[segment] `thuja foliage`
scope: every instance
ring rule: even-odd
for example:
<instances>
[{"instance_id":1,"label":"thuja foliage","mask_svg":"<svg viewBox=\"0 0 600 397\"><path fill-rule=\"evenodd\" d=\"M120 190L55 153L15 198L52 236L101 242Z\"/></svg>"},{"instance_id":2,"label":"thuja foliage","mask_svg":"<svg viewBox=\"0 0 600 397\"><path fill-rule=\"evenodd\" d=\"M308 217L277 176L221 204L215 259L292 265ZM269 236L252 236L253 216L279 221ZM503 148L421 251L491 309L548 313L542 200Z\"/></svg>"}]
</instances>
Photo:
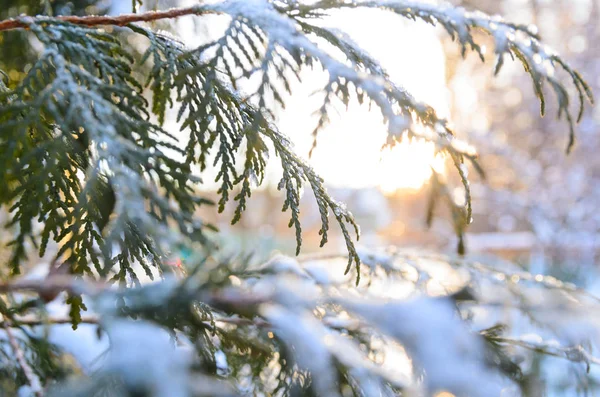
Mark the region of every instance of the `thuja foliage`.
<instances>
[{"instance_id":1,"label":"thuja foliage","mask_svg":"<svg viewBox=\"0 0 600 397\"><path fill-rule=\"evenodd\" d=\"M307 273L292 262L253 269L214 261L214 228L197 217L199 207L214 204L220 213L229 201L235 204L233 224L241 219L255 184L263 184L268 161L280 161L282 173L278 187L283 193L282 209L289 212L299 255L302 242L300 198L305 187L311 189L321 217L321 245L327 244L332 218L343 234L349 254L344 273L358 284L362 274L369 281L379 262L366 269L354 243L361 233L350 211L328 193L323 180L277 128L273 114L300 81L303 67L321 68L327 73L312 147L336 107L354 100L379 110L388 130L387 146L405 139L428 140L452 163L465 191L464 202L456 202L442 176L434 172L428 219L441 199L449 205L459 241L458 254L464 254L463 234L472 217L468 171L469 166L482 174L474 148L458 140L446 120L391 81L383 67L346 35L321 23L322 16L343 8L374 8L443 27L465 53L472 50L485 60L475 32L491 35L495 45L497 74L508 56L523 63L545 113L544 85L550 86L568 130L567 152L574 144L574 123L581 117L586 99L593 100L589 87L578 73L540 41L532 28L459 8L408 1L321 1L315 2L230 0L162 11L115 16L21 16L0 21L0 36L16 32L38 44L34 62L15 79L2 72L0 91L0 201L9 214L8 228L14 235L7 267L12 277L22 272L24 262L51 255L51 269L47 284L7 283L3 291L34 290L40 298L10 295L1 308L9 346L17 353L19 340L43 343L24 318L62 290L67 293L73 327L85 321L83 294L90 296L100 317L94 319L110 336L114 350L128 350L127 354L112 354L106 371L73 386L58 386L58 393L123 393L163 395L212 395L245 392L260 394L370 395L406 393L418 386L385 370L377 363L374 339L401 343L418 371L424 371L426 391L453 390L474 395L492 390L494 381L483 389L457 374L451 381L423 348L428 341L411 337L414 330L400 328L379 302L360 302L336 293L321 272ZM444 301L424 300L423 306L447 320L443 326L474 354L462 360L466 373L482 365L491 380L494 366L523 388L523 373L499 346L505 344L500 327L487 330L477 337L464 330ZM151 30L144 22L193 15L201 24L214 14L230 17L223 36L189 49L171 35ZM29 348L15 364L14 379L38 394L60 379L64 366L46 343L44 358ZM183 279L142 287L140 270L149 278L164 277L171 267L164 264L170 253L184 247L193 251L193 272ZM138 333L141 344L158 344L146 360L168 360L164 370L152 366L156 379L134 372L136 352L127 348ZM152 324L162 325L196 352L193 359L177 358L151 336L161 334ZM217 167L218 203L213 203L198 193L203 181L192 170ZM415 302L389 306L390 312L420 322ZM175 109L179 134L163 127L169 109ZM579 98L579 111L572 115L568 80ZM144 49L125 38L132 35L144 38ZM564 355L573 360L591 362L583 349L578 356ZM202 381L197 383L187 378L191 368ZM239 88L248 81L257 81L252 90ZM308 282L313 297L298 290ZM381 269L392 274L399 270L388 264ZM479 351L492 351L493 357L479 356ZM224 355L228 364L224 367L216 361ZM147 321L129 322L126 317L143 318ZM229 378L231 389L219 384ZM114 283L125 289L108 289Z\"/></svg>"}]
</instances>

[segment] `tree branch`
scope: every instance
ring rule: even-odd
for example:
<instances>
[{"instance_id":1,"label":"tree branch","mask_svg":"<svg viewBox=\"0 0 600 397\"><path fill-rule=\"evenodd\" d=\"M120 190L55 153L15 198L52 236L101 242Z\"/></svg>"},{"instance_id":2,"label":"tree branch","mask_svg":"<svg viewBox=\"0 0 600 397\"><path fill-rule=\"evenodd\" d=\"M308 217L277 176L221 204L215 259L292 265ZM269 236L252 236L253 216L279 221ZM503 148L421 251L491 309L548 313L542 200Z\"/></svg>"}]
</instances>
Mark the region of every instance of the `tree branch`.
<instances>
[{"instance_id":1,"label":"tree branch","mask_svg":"<svg viewBox=\"0 0 600 397\"><path fill-rule=\"evenodd\" d=\"M9 19L0 21L0 31L19 29L27 29L31 23L57 20L78 25L89 26L107 25L122 26L136 22L146 22L164 19L171 19L189 15L197 15L214 14L218 11L204 8L201 6L194 6L185 8L174 8L163 11L149 11L144 13L134 14L124 14L116 16L98 16L94 15L88 16L58 16L54 18L40 16L36 17L27 16Z\"/></svg>"},{"instance_id":2,"label":"tree branch","mask_svg":"<svg viewBox=\"0 0 600 397\"><path fill-rule=\"evenodd\" d=\"M23 371L26 379L31 388L32 393L37 397L43 396L43 388L39 378L27 362L23 352L18 343L11 329L10 321L4 320L2 324L7 336L10 345L15 355L16 360Z\"/></svg>"},{"instance_id":3,"label":"tree branch","mask_svg":"<svg viewBox=\"0 0 600 397\"><path fill-rule=\"evenodd\" d=\"M52 317L44 318L31 315L21 317L15 317L13 322L3 321L0 326L4 328L13 328L19 326L29 326L33 327L35 326L56 325L67 324L71 325L73 320L67 316ZM87 316L83 316L77 321L81 324L100 324L100 318L94 315L89 315Z\"/></svg>"},{"instance_id":4,"label":"tree branch","mask_svg":"<svg viewBox=\"0 0 600 397\"><path fill-rule=\"evenodd\" d=\"M14 323L7 320L0 322L0 327L5 328L13 328L19 326L31 326L29 327L67 324L72 324L72 319L67 316L54 316L46 318L42 318L37 316L29 315L27 316L14 318ZM215 318L213 322L240 326L256 326L262 328L267 328L271 327L271 324L260 318L250 319L239 317L224 317L220 318ZM80 324L93 324L97 325L101 324L101 318L95 315L82 316L82 317L79 321ZM201 321L206 324L210 324L210 321L205 321Z\"/></svg>"},{"instance_id":5,"label":"tree branch","mask_svg":"<svg viewBox=\"0 0 600 397\"><path fill-rule=\"evenodd\" d=\"M5 282L0 282L0 293L4 293L20 291L29 291L37 293L41 295L48 295L53 293L64 292L75 294L83 294L94 295L108 288L108 284L100 282L85 281L76 277L59 275L49 277L39 280L28 280L24 279Z\"/></svg>"}]
</instances>

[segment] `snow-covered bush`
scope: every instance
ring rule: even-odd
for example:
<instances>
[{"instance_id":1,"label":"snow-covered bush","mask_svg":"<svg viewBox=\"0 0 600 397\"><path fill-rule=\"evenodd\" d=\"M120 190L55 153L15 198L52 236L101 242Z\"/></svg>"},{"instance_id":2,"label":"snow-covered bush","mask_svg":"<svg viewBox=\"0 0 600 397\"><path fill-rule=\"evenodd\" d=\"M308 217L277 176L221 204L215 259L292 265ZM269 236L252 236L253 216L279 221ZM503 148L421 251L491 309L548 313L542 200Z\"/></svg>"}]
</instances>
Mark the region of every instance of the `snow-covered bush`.
<instances>
[{"instance_id":1,"label":"snow-covered bush","mask_svg":"<svg viewBox=\"0 0 600 397\"><path fill-rule=\"evenodd\" d=\"M108 16L84 15L20 16L0 21L0 38L28 43L36 59L0 81L0 201L9 211L9 228L14 236L1 285L3 390L40 395L322 395L469 395L530 394L540 390L534 356L519 349L561 357L588 368L597 361L590 353L597 321L583 312L596 310L597 300L572 286L544 276L527 274L507 265L464 259L463 234L471 221L472 207L468 168L483 174L474 148L456 138L448 122L389 79L385 70L346 34L320 23L323 16L338 9L374 8L443 27L465 52L473 51L484 57L474 32L481 31L494 40L498 74L508 56L523 63L545 113L544 85L549 87L569 128L567 152L575 142L574 125L592 94L582 77L538 38L533 28L449 5L397 0L302 2L298 1L225 0L178 8ZM441 199L449 206L459 243L456 258L422 252L361 250L354 244L360 233L351 211L329 194L322 179L277 128L273 117L305 67L321 68L327 73L313 145L336 105L354 100L379 110L388 128L387 146L405 139L430 140L454 168L464 192L464 201L457 202L443 175L434 172L428 219ZM284 211L289 211L299 255L302 242L300 198L305 187L312 191L319 210L321 245L327 244L331 218L341 230L348 252L330 258L276 257L262 266L251 265L242 259L221 260L214 236L215 228L198 217L198 208L214 204L199 193L202 181L193 170L203 171L211 164L218 169L218 212L231 200L237 205L232 222L240 221L255 184L262 184L268 161L280 162ZM81 367L46 337L55 324L94 325L110 346L95 365ZM150 29L154 22L189 16L208 24L214 15L227 16L229 24L220 38L188 49L171 35ZM36 250L40 257L51 256L48 275L41 279L16 278ZM170 108L175 108L182 141L162 126ZM64 298L69 306L69 318L50 313L46 303ZM568 80L578 94L579 110L575 115L569 105ZM518 326L529 320L528 336ZM170 260L187 255L185 265ZM52 1L44 9L50 15Z\"/></svg>"}]
</instances>

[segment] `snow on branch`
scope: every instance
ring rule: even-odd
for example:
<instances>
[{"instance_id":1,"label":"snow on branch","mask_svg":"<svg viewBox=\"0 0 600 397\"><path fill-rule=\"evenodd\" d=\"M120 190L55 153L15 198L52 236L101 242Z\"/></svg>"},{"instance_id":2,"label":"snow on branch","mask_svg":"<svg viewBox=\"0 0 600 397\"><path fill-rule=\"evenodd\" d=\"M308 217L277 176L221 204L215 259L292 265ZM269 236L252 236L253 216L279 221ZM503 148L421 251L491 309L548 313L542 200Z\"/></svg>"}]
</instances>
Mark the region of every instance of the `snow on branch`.
<instances>
[{"instance_id":1,"label":"snow on branch","mask_svg":"<svg viewBox=\"0 0 600 397\"><path fill-rule=\"evenodd\" d=\"M363 277L369 284L355 287L351 276L341 279L331 276L345 266L343 257L300 257L301 262L283 255L257 266L227 264L201 261L188 277L131 288L111 288L66 277L1 285L1 291L45 291L49 288L74 288L89 296L96 313L83 319L111 335L112 347L109 360L90 379L99 384L117 369L131 387L166 389L170 386L186 392L187 379L206 378L205 390L211 390L213 382L223 378L192 364L185 354L192 348L200 355L212 350L222 357L221 370L232 376L231 383L223 384L239 391L251 386L253 393L272 393L281 388L295 387L321 395L340 395L340 388L367 395L392 395L410 391L431 395L444 390L458 395L487 396L499 394L501 389L522 384L520 347L535 353L560 357L575 365L598 365L599 361L586 347L587 334L581 334L581 339L572 339L572 328L599 323L587 314L598 309L599 300L589 299L582 290L559 285L550 279L522 272L517 275L486 269L479 264L440 255L419 255L411 251L392 248L385 251L361 251ZM531 318L533 322L526 335L499 325L478 329L482 311L492 320L511 313L512 319ZM9 319L16 326L28 328L65 322L62 318L49 317L46 323L15 315ZM428 296L427 284L443 284L449 277L461 280L438 296ZM404 290L404 298L395 297L385 288L371 288L387 280L394 282L394 290ZM529 312L525 304L536 297L555 303ZM167 361L178 369L176 375L162 366ZM166 343L170 335L176 335L178 348ZM489 307L487 299L491 296L499 300L497 306ZM465 286L474 290L469 296L459 293ZM126 310L115 306L114 301L126 302ZM251 366L252 373L244 372L243 366ZM143 376L145 370L154 373L153 377ZM133 354L137 349L145 350L143 354Z\"/></svg>"},{"instance_id":2,"label":"snow on branch","mask_svg":"<svg viewBox=\"0 0 600 397\"><path fill-rule=\"evenodd\" d=\"M268 150L262 137L283 142L281 134L268 133L273 106L285 106L284 92L292 93L290 75L299 80L301 67L319 64L329 74L329 80L323 88L324 100L319 110L320 117L313 134L316 143L319 131L326 125L335 100L347 105L353 97L378 107L388 128L387 144L392 145L405 137L429 140L435 143L439 151L447 154L457 171L465 191L465 203L456 203L443 187L445 182L435 175L432 203L440 196L450 203L456 232L461 238L472 217L471 195L466 160L481 173L475 149L456 139L446 120L439 118L431 107L417 101L405 90L391 82L382 66L342 32L318 25L313 21L334 9L367 7L382 9L409 18L442 25L461 45L464 54L469 48L484 57L473 35L475 29L493 35L498 58L496 73L501 69L506 54L521 61L532 78L536 94L540 98L542 114L546 111L542 84L549 83L558 98L559 117L564 114L569 124L569 151L574 143L574 123L581 118L585 99L593 100L590 89L579 74L541 42L532 28L449 5L434 5L411 1L343 1L325 0L306 5L297 1L227 0L192 7L110 17L24 17L0 22L0 29L30 28L47 47L45 58L58 66L62 78L47 82L46 90L33 105L45 106L44 100L55 101L54 92L73 93L78 103L94 105L106 118L137 114L135 123L152 133L133 142L123 134L107 139L112 132L93 133L90 138L99 148L92 176L101 174L101 184L109 185L140 186L129 190L128 197L152 202L166 214L153 214L153 218L177 218L177 211L166 203L154 189L155 181L162 188L186 189L190 188L183 176L190 165L197 164L204 170L211 147L219 148L213 165L220 167L217 179L221 184L219 210L223 210L233 188L239 184L242 191L233 198L238 204L233 221L237 222L246 206L252 179L262 183ZM142 144L146 150L157 150L157 137L170 138L161 128L142 118L149 116L142 97L129 95L130 89L139 92L141 86L131 74L129 54L115 52L115 45L96 44L97 54L89 54L84 46L91 38L114 39L93 27L106 24L128 27L150 39L151 43L142 63L151 58L153 63L148 82L153 90L152 112L163 122L166 108L173 105L172 91L177 92L181 129L190 131L185 164L178 164L165 156L160 156L161 165L153 165L151 170L133 170L121 160L132 159L137 145ZM298 249L301 243L299 215L299 191L302 180L308 181L315 192L322 220L322 244L327 241L329 208L333 211L343 231L350 254L350 263L357 263L354 245L344 224L353 224L352 215L326 194L321 182L298 157L283 154L284 175L280 188L286 191L285 209L292 210L290 225L295 227ZM221 38L191 50L186 49L174 39L148 31L131 23L204 14L223 14L231 17L230 24ZM118 188L115 209L120 215L115 234L132 218L156 225L155 219L125 206L129 201ZM123 59L117 68L107 67L120 77L115 81L106 81L98 75L89 75L89 71L104 72L89 63L94 58L106 59L111 51ZM559 67L568 73L578 92L580 103L577 118L571 115L568 91L554 74ZM186 215L175 220L183 232L191 225L194 235L202 235L188 215L195 205L186 195L176 195L179 208L185 208ZM18 270L18 262L24 258L23 241L29 230L27 215L21 218L23 233L17 240L12 269ZM37 93L35 73L47 73L43 58L23 82L22 93ZM62 114L51 102L50 115L61 129L77 127L70 118L73 113ZM159 253L130 225L130 240L137 240L143 254L156 258ZM243 97L238 96L237 83L257 75L260 83L255 91ZM348 61L341 61L320 46L318 40L325 40L344 55ZM42 252L51 233L61 237L59 222L53 222L44 233ZM244 170L239 175L233 163L241 150L245 150ZM135 164L149 164L149 153L136 153ZM113 168L110 175L97 172L101 163ZM118 104L108 104L106 95L123 97ZM110 259L128 269L127 260L122 256ZM161 140L162 147L182 151L175 144ZM63 61L63 47L76 59ZM72 90L83 85L96 88L88 92ZM122 269L116 279L123 280L131 271ZM102 242L88 229L88 241ZM76 188L75 198L92 190ZM33 206L21 210L31 214L40 211ZM159 178L151 183L147 177L155 171ZM169 177L159 171L164 166L171 169ZM72 48L67 42L76 39L80 42ZM95 116L86 111L82 115L89 119ZM10 100L12 93L6 93L3 100ZM134 182L131 176L145 174ZM120 112L105 112L116 107ZM126 126L132 120L121 119ZM110 255L104 250L105 262ZM103 268L95 261L97 271ZM226 78L232 88L222 82Z\"/></svg>"},{"instance_id":3,"label":"snow on branch","mask_svg":"<svg viewBox=\"0 0 600 397\"><path fill-rule=\"evenodd\" d=\"M314 23L324 13L341 8L372 7L443 26L464 48L484 56L471 31L478 28L494 36L499 71L507 54L521 61L531 76L545 113L543 84L550 84L559 100L559 116L566 115L570 128L569 150L574 142L573 123L581 117L586 96L592 102L592 94L580 75L544 45L530 28L449 6L434 6L405 1L321 2L306 4L297 1L229 0L179 9L111 17L26 17L0 22L0 30L26 28L43 46L38 59L11 91L0 79L0 203L8 208L16 231L9 266L16 275L34 247L42 257L51 243L57 251L53 262L69 276L36 283L0 284L0 292L34 291L40 298L66 291L74 327L85 319L83 295L88 295L102 318L97 321L109 330L112 322L128 329L118 346L134 343L138 330L146 338L156 335L154 326L180 336L203 361L194 368L162 342L153 351L179 370L215 375L218 351L228 358L233 376L251 378L255 393L275 395L296 388L334 395L346 387L359 393L395 395L409 388L487 396L496 391L494 364L509 381L519 382L519 369L502 345L519 340L493 332L475 332L456 316L455 305L467 315L477 295L448 293L435 299L420 293L432 278L431 263L458 268L456 277L465 289L485 285L536 322L545 314L533 311L535 295L515 286L529 283L556 299L555 291L584 300L595 308L597 301L549 278L500 271L459 259L410 258L399 254L381 258L364 254L356 248L351 229L358 240L359 230L351 212L328 193L324 182L275 126L273 113L283 105L303 67L321 66L328 75L314 136L316 140L336 102L347 105L354 98L379 110L388 128L387 144L393 145L405 137L429 140L452 161L465 189L465 203L456 203L442 178L434 172L430 215L439 196L451 203L453 222L460 239L471 220L471 197L467 161L480 171L475 149L457 139L446 120L391 81L380 64L343 33ZM232 200L236 205L232 222L240 220L255 184L263 183L270 147L282 164L283 210L291 212L289 226L295 230L298 255L301 247L300 199L303 186L310 186L319 209L321 245L327 243L332 214L344 235L348 256L339 272L344 281L336 281L323 266L300 264L292 259L238 272L226 264L201 262L183 282L163 282L142 286L135 265L150 278L167 271L166 257L182 247L211 252L210 227L195 216L199 206L211 203L197 194L202 180L192 175L194 165L203 170L211 164L218 169L218 211ZM159 34L133 23L190 15L225 14L231 19L223 37L190 50L168 35ZM156 363L150 380L132 356L112 355L112 374L132 368L135 387L150 381L162 391L169 380L159 376L165 368ZM399 301L384 294L373 304L371 292L359 289L373 285L382 273L402 283L414 282L412 299ZM409 364L409 375L404 378L372 364L382 353L381 344L389 346ZM132 55L134 48L117 34L96 28L107 23L148 38L149 45L139 62ZM567 72L580 95L579 117L571 116L568 91L553 73L560 68ZM162 126L168 108L177 107L179 129L189 137L185 148ZM241 93L238 84L256 77L259 84L253 92ZM347 58L341 61L321 45L324 39ZM355 291L366 300L358 304L348 284L365 280ZM79 279L85 277L109 283L95 289ZM450 349L440 347L447 336L457 342ZM13 325L19 316L0 307ZM262 382L276 367L278 374L271 382ZM132 316L153 323L125 321L123 316ZM31 300L18 310L36 309ZM249 370L238 359L247 353ZM110 283L138 288L107 288ZM465 375L479 370L479 380ZM147 100L145 88L153 92L151 101ZM579 362L597 362L586 355Z\"/></svg>"}]
</instances>

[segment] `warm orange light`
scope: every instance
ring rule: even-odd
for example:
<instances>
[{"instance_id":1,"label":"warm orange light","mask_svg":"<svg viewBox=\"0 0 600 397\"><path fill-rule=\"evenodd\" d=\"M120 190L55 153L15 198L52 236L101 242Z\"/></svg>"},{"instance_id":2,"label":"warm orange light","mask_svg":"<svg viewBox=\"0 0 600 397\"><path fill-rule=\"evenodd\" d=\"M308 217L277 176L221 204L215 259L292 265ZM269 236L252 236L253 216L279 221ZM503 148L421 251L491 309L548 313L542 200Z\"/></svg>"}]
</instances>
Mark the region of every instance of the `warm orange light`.
<instances>
[{"instance_id":1,"label":"warm orange light","mask_svg":"<svg viewBox=\"0 0 600 397\"><path fill-rule=\"evenodd\" d=\"M392 148L381 151L382 145L386 142L387 128L382 119L380 110L375 106L370 110L366 107L352 101L347 109L340 106L338 115L332 114L330 125L323 130L319 136L318 147L311 162L328 183L334 186L356 188L378 187L385 193L392 193L398 190L418 190L431 176L431 167L444 173L444 159L436 156L434 144L421 141L399 143ZM401 19L379 12L366 10L360 13L342 12L334 15L329 21L332 25L348 32L355 41L382 64L394 82L407 89L416 99L432 106L440 117L448 117L449 107L445 73L445 55L440 41L435 32L423 24L410 22L404 24ZM282 131L292 134L300 153L307 153L312 142L305 134L317 125L314 117L307 117L304 108L314 109L318 97L292 98L293 102L281 116ZM326 74L311 72L303 80L305 85L315 86L301 89L311 93L328 80ZM380 37L395 37L394 47ZM366 26L365 29L355 30L356 25Z\"/></svg>"},{"instance_id":2,"label":"warm orange light","mask_svg":"<svg viewBox=\"0 0 600 397\"><path fill-rule=\"evenodd\" d=\"M432 167L444 173L444 159L435 156L434 144L420 141L411 142L405 141L382 151L382 147L387 138L387 128L377 107L360 106L354 98L347 108L341 105L329 112L331 122L319 133L318 146L309 162L330 186L358 189L376 187L389 194L401 190L418 190L429 180ZM449 108L445 68L445 55L440 41L434 30L422 23L405 21L393 15L372 10L362 10L358 12L336 12L326 23L349 33L356 42L382 64L393 81L403 87L416 99L433 107L441 118L449 115ZM307 156L312 145L311 133L317 124L319 116L314 114L322 104L322 95L311 95L321 90L328 82L328 74L315 68L302 70L302 84L292 84L292 95L285 99L287 109L277 109L275 113L279 130L291 138L299 155ZM266 179L269 186L275 186L281 177L281 170L277 161L270 161ZM206 189L216 189L219 185L212 182L218 170L212 168L203 174ZM392 45L381 37L395 37ZM364 28L357 30L358 24Z\"/></svg>"},{"instance_id":3,"label":"warm orange light","mask_svg":"<svg viewBox=\"0 0 600 397\"><path fill-rule=\"evenodd\" d=\"M451 393L446 391L442 391L435 394L435 397L455 397L455 395Z\"/></svg>"}]
</instances>

